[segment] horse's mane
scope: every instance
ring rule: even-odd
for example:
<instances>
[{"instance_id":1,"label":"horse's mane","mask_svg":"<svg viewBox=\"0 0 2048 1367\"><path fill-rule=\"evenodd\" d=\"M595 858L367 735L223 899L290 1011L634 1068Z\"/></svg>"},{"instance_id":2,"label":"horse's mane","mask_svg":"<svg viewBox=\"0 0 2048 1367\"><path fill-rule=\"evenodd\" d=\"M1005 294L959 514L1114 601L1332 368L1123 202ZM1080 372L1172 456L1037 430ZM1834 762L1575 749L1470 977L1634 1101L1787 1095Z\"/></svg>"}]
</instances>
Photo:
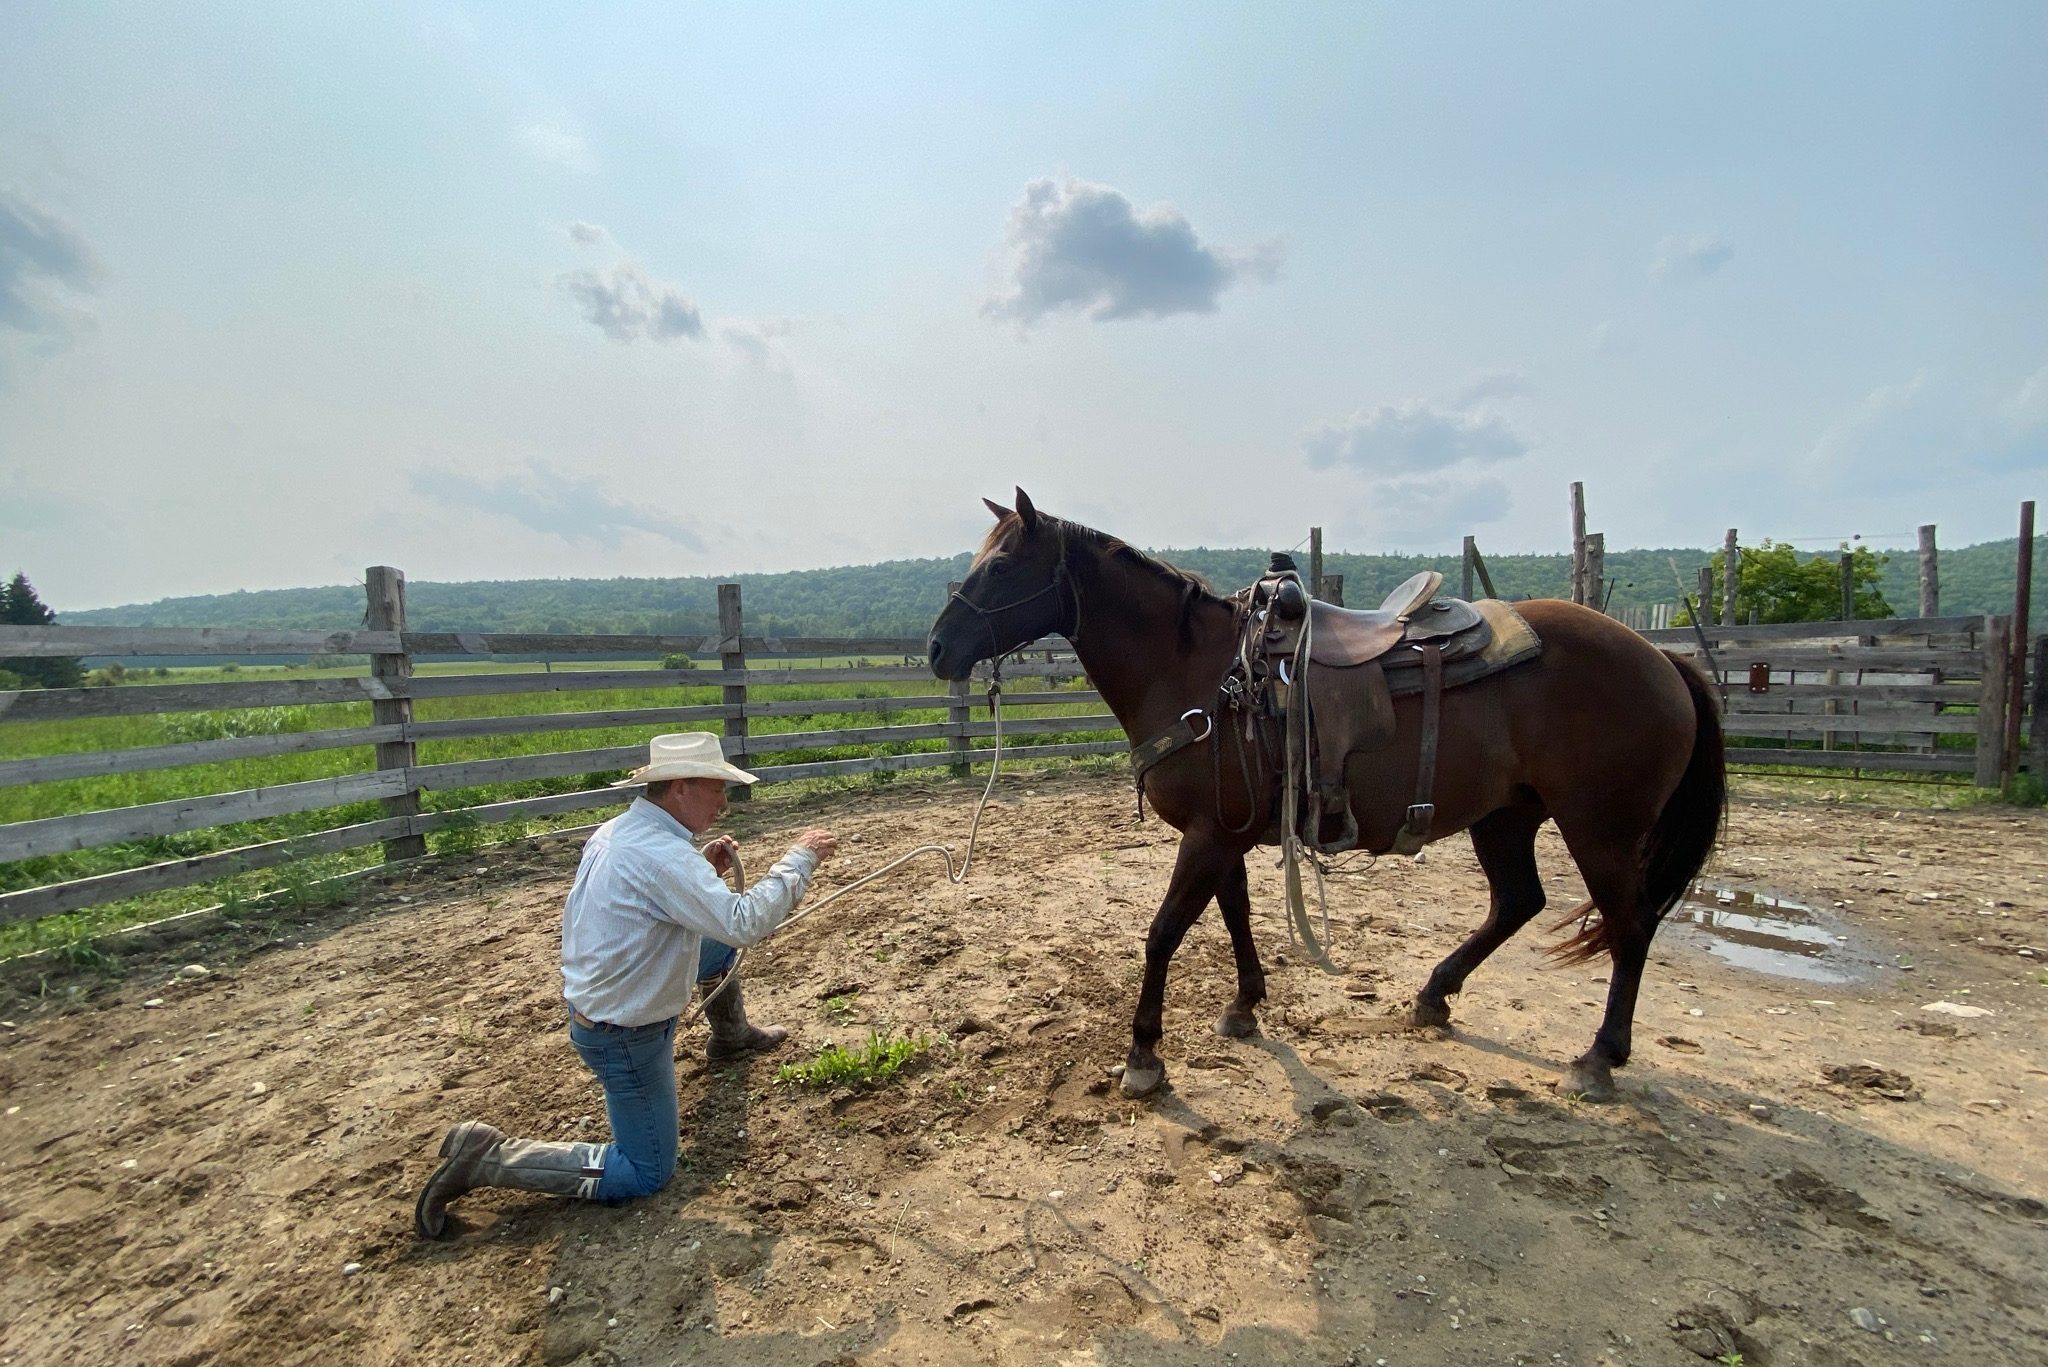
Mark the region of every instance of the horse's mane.
<instances>
[{"instance_id":1,"label":"horse's mane","mask_svg":"<svg viewBox=\"0 0 2048 1367\"><path fill-rule=\"evenodd\" d=\"M1106 557L1125 559L1150 573L1173 583L1180 591L1179 630L1184 638L1191 636L1194 613L1202 603L1212 601L1222 604L1227 602L1201 574L1170 563L1137 548L1121 539L1071 521L1040 513L1039 520L1057 534L1063 533L1068 541L1085 541L1098 546ZM1018 519L1018 515L1013 512L992 527L975 558L977 563Z\"/></svg>"}]
</instances>

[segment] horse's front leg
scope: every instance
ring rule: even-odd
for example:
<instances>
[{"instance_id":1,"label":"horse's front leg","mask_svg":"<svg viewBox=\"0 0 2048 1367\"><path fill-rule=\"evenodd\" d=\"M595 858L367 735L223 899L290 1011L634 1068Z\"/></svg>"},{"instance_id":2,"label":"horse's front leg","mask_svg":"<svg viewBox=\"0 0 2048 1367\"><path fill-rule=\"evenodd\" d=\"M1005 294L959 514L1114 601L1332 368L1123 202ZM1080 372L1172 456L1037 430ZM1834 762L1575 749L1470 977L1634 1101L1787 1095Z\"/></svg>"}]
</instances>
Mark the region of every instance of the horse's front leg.
<instances>
[{"instance_id":1,"label":"horse's front leg","mask_svg":"<svg viewBox=\"0 0 2048 1367\"><path fill-rule=\"evenodd\" d=\"M1238 983L1236 998L1217 1021L1215 1028L1219 1034L1233 1038L1246 1038L1258 1032L1255 1010L1265 997L1265 980L1250 922L1250 903L1245 862L1241 855L1231 861L1224 870L1216 895L1218 906L1231 939Z\"/></svg>"},{"instance_id":2,"label":"horse's front leg","mask_svg":"<svg viewBox=\"0 0 2048 1367\"><path fill-rule=\"evenodd\" d=\"M1170 961L1188 930L1215 894L1231 856L1198 833L1183 836L1167 892L1147 934L1143 982L1133 1023L1133 1039L1121 1084L1125 1097L1141 1097L1157 1089L1164 1080L1165 1070L1155 1048L1163 1033L1164 992Z\"/></svg>"}]
</instances>

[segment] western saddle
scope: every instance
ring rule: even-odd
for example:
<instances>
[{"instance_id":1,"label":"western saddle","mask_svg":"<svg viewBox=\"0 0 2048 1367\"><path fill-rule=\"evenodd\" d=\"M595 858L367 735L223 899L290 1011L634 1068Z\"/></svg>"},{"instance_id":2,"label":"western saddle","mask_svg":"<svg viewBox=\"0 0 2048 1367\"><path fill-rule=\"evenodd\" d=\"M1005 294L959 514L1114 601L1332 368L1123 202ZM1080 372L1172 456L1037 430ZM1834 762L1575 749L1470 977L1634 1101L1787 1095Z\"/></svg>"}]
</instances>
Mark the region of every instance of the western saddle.
<instances>
[{"instance_id":1,"label":"western saddle","mask_svg":"<svg viewBox=\"0 0 2048 1367\"><path fill-rule=\"evenodd\" d=\"M1146 772L1180 748L1208 740L1233 721L1242 721L1239 762L1250 784L1249 749L1270 755L1285 777L1278 811L1261 811L1256 801L1240 832L1263 820L1262 844L1300 844L1326 855L1357 848L1361 837L1344 774L1351 759L1385 751L1396 737L1394 695L1421 694L1422 712L1415 794L1390 848L1411 855L1426 843L1435 813L1432 797L1439 738L1441 692L1521 662L1541 647L1508 605L1437 597L1444 578L1436 571L1421 572L1398 586L1377 609L1350 610L1311 598L1292 559L1276 554L1267 575L1239 595L1239 649L1220 686L1216 712L1195 708L1167 731L1132 749L1140 816ZM1495 620L1510 634L1496 649Z\"/></svg>"}]
</instances>

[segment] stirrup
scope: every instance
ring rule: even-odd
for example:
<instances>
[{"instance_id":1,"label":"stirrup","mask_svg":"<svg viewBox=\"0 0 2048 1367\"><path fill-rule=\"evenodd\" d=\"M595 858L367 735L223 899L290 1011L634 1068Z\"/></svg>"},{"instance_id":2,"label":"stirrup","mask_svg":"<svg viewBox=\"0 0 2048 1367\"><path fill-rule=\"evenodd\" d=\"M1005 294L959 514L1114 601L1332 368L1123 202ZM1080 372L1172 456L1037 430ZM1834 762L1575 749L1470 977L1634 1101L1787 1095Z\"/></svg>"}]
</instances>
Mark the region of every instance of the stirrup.
<instances>
[{"instance_id":1,"label":"stirrup","mask_svg":"<svg viewBox=\"0 0 2048 1367\"><path fill-rule=\"evenodd\" d=\"M1435 808L1433 803L1418 803L1408 806L1404 824L1395 837L1393 848L1395 852L1404 856L1411 856L1419 852L1426 845L1429 829L1433 823Z\"/></svg>"}]
</instances>

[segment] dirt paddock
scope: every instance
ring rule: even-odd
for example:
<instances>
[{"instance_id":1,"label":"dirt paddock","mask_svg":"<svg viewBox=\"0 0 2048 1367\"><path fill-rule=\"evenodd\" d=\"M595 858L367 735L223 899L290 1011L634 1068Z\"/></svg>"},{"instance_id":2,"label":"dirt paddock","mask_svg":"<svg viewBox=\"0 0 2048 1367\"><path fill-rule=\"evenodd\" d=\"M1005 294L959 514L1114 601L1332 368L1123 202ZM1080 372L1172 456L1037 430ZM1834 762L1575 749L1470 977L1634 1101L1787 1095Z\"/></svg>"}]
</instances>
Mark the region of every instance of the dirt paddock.
<instances>
[{"instance_id":1,"label":"dirt paddock","mask_svg":"<svg viewBox=\"0 0 2048 1367\"><path fill-rule=\"evenodd\" d=\"M1473 977L1449 1031L1406 1031L1395 1015L1431 966L1482 918L1485 884L1463 838L1331 880L1337 976L1288 956L1278 873L1262 858L1251 878L1270 991L1259 1038L1230 1042L1209 1028L1232 991L1228 942L1212 911L1175 961L1162 1048L1173 1090L1144 1105L1121 1100L1105 1070L1125 1052L1145 927L1165 885L1174 833L1137 822L1117 778L1005 778L965 887L916 864L806 922L750 960L751 1012L794 1029L780 1062L884 1028L933 1039L920 1065L879 1090L821 1094L774 1082L775 1059L709 1073L699 1032L679 1041L685 1166L659 1197L618 1209L483 1192L456 1206L458 1238L415 1243L410 1201L446 1125L473 1116L532 1137L604 1137L600 1092L567 1047L553 956L575 840L538 841L430 866L288 926L246 924L130 956L124 978L80 1003L16 970L1 1032L0 1363L1080 1363L2031 1364L2048 1360L2048 1029L2048 814L1983 807L1942 812L1740 797L1711 875L1738 900L1690 908L1659 938L1618 1103L1593 1106L1552 1086L1596 1026L1606 967L1545 968L1533 927ZM961 784L750 804L731 824L759 868L799 824L830 824L847 840L826 889L926 840L962 841L977 788ZM1557 911L1577 900L1576 874L1550 831L1539 848ZM1804 902L1791 953L1756 916L1786 914L1746 893Z\"/></svg>"}]
</instances>

